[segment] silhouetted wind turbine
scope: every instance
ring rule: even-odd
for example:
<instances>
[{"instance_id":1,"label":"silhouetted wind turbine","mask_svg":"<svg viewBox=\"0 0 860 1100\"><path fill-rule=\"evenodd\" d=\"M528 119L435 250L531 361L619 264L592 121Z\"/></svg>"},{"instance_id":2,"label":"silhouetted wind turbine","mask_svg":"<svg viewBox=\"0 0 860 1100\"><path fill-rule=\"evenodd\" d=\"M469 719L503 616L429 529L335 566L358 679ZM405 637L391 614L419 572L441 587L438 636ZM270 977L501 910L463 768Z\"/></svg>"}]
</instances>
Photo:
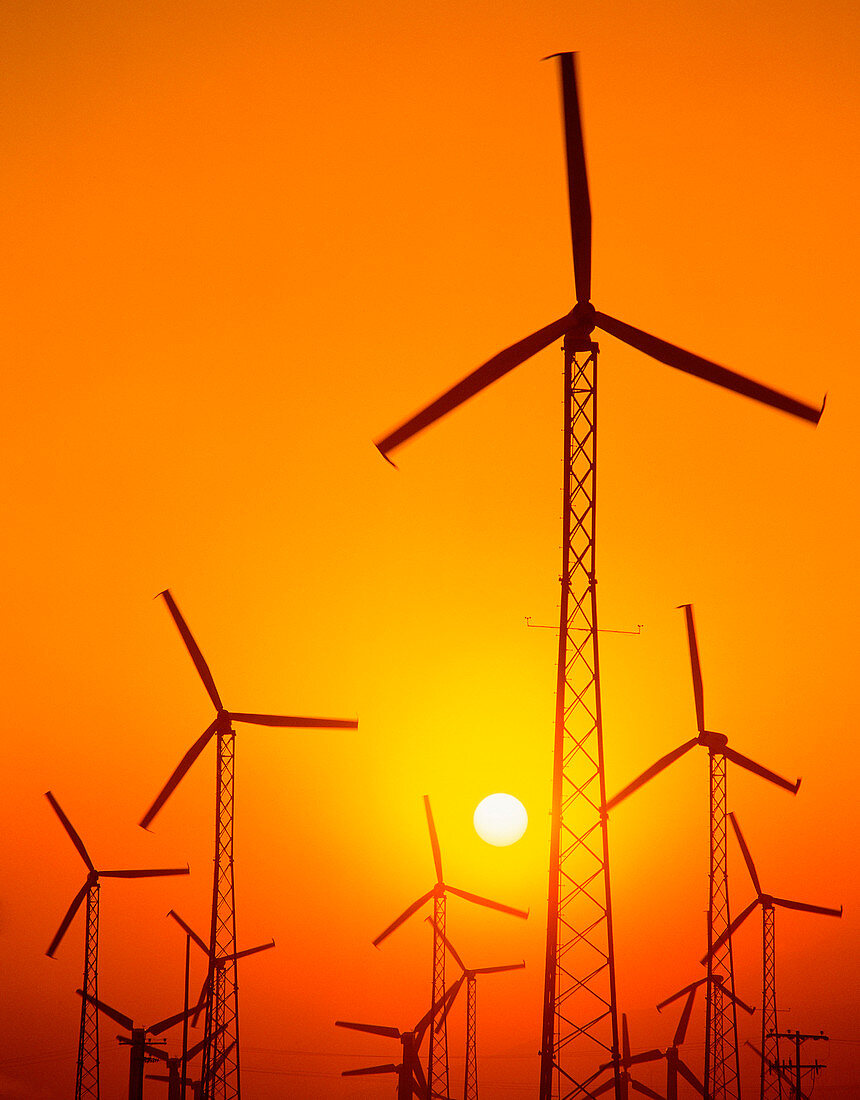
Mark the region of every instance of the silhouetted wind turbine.
<instances>
[{"instance_id":1,"label":"silhouetted wind turbine","mask_svg":"<svg viewBox=\"0 0 860 1100\"><path fill-rule=\"evenodd\" d=\"M193 1079L182 1075L178 1070L169 1068L175 1063L181 1063L181 1059L168 1059L168 1067L170 1071L167 1075L159 1074L147 1074L146 1078L167 1083L169 1088L168 1100L174 1100L174 1096L185 1098L184 1087L191 1086L194 1100L205 1100L203 1089L203 1078ZM188 1057L204 1049L206 1041L205 1036L203 1040L188 1052ZM232 1054L232 1048L228 1048L225 1052L218 1056L222 1059ZM153 1054L157 1053L157 1048L146 1048ZM177 1094L172 1090L176 1090L177 1084L180 1090ZM221 1066L216 1064L216 1071Z\"/></svg>"},{"instance_id":2,"label":"silhouetted wind turbine","mask_svg":"<svg viewBox=\"0 0 860 1100\"><path fill-rule=\"evenodd\" d=\"M598 651L594 539L597 448L596 370L598 347L591 337L597 327L663 364L816 424L823 410L795 399L596 310L591 302L591 211L574 60L570 52L560 56L576 304L571 311L500 352L376 443L387 460L395 449L555 341L563 338L565 359L564 412L565 457L560 622L557 679L550 870L540 1100L550 1100L553 1074L564 1093L584 1084L582 1051L600 1058L609 1047L619 1058L607 832L603 809L605 791ZM587 950L566 951L572 943Z\"/></svg>"},{"instance_id":3,"label":"silhouetted wind turbine","mask_svg":"<svg viewBox=\"0 0 860 1100\"><path fill-rule=\"evenodd\" d=\"M94 865L79 835L53 795L49 790L46 797L85 864L88 873L83 885L73 899L46 953L52 959L73 919L86 898L86 922L84 952L83 986L88 995L95 1000L98 990L99 877L118 878L139 878L189 874L189 868L118 870L98 870ZM75 1100L99 1097L99 1057L97 1012L85 999L82 1004L76 1079Z\"/></svg>"},{"instance_id":4,"label":"silhouetted wind turbine","mask_svg":"<svg viewBox=\"0 0 860 1100\"><path fill-rule=\"evenodd\" d=\"M739 1090L739 1061L735 1002L724 996L725 991L734 992L734 980L730 937L722 935L730 925L727 867L726 834L726 759L794 794L800 785L800 779L793 783L729 747L727 736L705 729L702 679L692 607L684 604L689 645L698 733L695 737L663 757L606 803L606 810L610 810L693 748L700 745L708 749L710 770L710 856L708 924L708 956L705 1061L705 1085L712 1100L721 1100L725 1096L736 1096ZM719 975L723 981L715 982L714 976ZM718 940L722 949L714 950Z\"/></svg>"},{"instance_id":5,"label":"silhouetted wind turbine","mask_svg":"<svg viewBox=\"0 0 860 1100\"><path fill-rule=\"evenodd\" d=\"M655 1049L635 1054L631 1052L626 1014L622 1014L622 1050L620 1062L621 1092L622 1100L627 1100L630 1087L659 1100L665 1100L660 1095L635 1081L630 1075L629 1071L631 1066L661 1058L662 1054L659 1050ZM591 1086L590 1093L593 1097L597 1097L617 1087L614 1077L597 1087ZM616 1059L599 1066L598 1073L608 1070L615 1070Z\"/></svg>"},{"instance_id":6,"label":"silhouetted wind turbine","mask_svg":"<svg viewBox=\"0 0 860 1100\"><path fill-rule=\"evenodd\" d=\"M477 978L478 974L498 973L525 968L525 961L520 963L472 968L467 967L449 939L435 925L431 917L426 919L439 935L461 970L461 980L465 981L467 990L466 1013L467 1017L465 1073L464 1084L464 1100L478 1100L477 1068Z\"/></svg>"},{"instance_id":7,"label":"silhouetted wind turbine","mask_svg":"<svg viewBox=\"0 0 860 1100\"><path fill-rule=\"evenodd\" d=\"M150 1047L147 1043L147 1036L156 1036L174 1026L189 1016L195 1009L190 1008L146 1027L135 1027L132 1019L103 1001L77 989L78 996L111 1018L130 1033L130 1038L119 1036L119 1042L130 1045L129 1082L129 1100L142 1100L143 1092L145 1053L158 1054L158 1048Z\"/></svg>"},{"instance_id":8,"label":"silhouetted wind turbine","mask_svg":"<svg viewBox=\"0 0 860 1100\"><path fill-rule=\"evenodd\" d=\"M763 1053L760 1100L780 1100L781 1091L779 1078L765 1075L765 1065L780 1065L775 984L775 906L804 912L842 918L842 909L829 908L776 897L763 891L749 850L733 812L729 816L750 877L757 896L713 943L712 951L718 950L726 940L730 938L759 904L762 910L763 968L762 1044Z\"/></svg>"},{"instance_id":9,"label":"silhouetted wind turbine","mask_svg":"<svg viewBox=\"0 0 860 1100\"><path fill-rule=\"evenodd\" d=\"M226 1100L240 1093L238 1026L238 994L236 972L234 878L233 847L235 722L272 727L292 728L357 729L356 720L313 718L229 711L224 706L209 668L169 590L161 593L216 712L216 717L187 752L139 824L148 827L188 770L212 738L217 737L215 839L215 864L209 953L210 963L210 984L205 1028L208 1042L204 1050L202 1075L205 1093L210 1100ZM227 964L216 968L215 959L230 960Z\"/></svg>"},{"instance_id":10,"label":"silhouetted wind turbine","mask_svg":"<svg viewBox=\"0 0 860 1100\"><path fill-rule=\"evenodd\" d=\"M445 999L445 932L446 894L450 893L473 903L525 919L528 912L470 893L444 882L440 847L430 805L429 797L424 795L424 803L437 879L433 887L414 902L372 941L377 946L432 898L434 934L433 949L433 978L430 1013L433 1024L430 1031L428 1073L430 1097L447 1096L449 1091L447 1033L444 1013L435 1021L435 1008Z\"/></svg>"}]
</instances>

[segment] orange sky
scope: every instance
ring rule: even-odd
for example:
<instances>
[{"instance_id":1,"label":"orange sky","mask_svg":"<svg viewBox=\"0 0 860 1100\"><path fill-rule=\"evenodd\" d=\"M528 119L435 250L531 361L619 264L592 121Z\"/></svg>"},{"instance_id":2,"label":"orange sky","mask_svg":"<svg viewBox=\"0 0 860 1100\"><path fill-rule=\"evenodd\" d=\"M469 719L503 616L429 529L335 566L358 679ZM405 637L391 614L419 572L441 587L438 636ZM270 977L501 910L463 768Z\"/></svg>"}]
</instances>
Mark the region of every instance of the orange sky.
<instances>
[{"instance_id":1,"label":"orange sky","mask_svg":"<svg viewBox=\"0 0 860 1100\"><path fill-rule=\"evenodd\" d=\"M279 947L241 970L244 1098L370 1100L391 1094L391 1079L341 1080L341 1069L394 1060L388 1041L334 1030L336 1017L410 1026L429 1000L430 934L416 918L374 951L370 940L433 881L421 796L430 794L451 883L533 911L527 924L451 902L449 936L474 965L527 961L527 970L488 979L481 991L479 1056L483 1100L537 1095L556 635L525 626L556 619L561 467L561 352L551 348L400 452L395 473L370 442L497 350L570 309L572 277L557 72L540 57L577 48L594 221L594 298L598 308L807 400L829 399L818 430L673 372L601 335L599 607L604 626L642 634L604 634L601 656L609 792L696 731L681 602L695 605L709 721L745 753L804 784L796 798L735 770L728 789L766 890L846 910L842 920L777 914L780 1025L830 1035L815 1096L843 1100L858 1093L857 698L860 385L856 379L859 11L853 2L507 3L186 3L3 4L0 19L3 405L4 765L0 1095L37 1100L73 1090L83 924L79 916L52 962L43 954L84 874L42 793L52 789L101 867L191 864L189 879L103 884L100 995L139 1022L155 1022L180 1008L184 941L164 915L172 907L204 929L211 886L213 749L196 764L147 835L135 824L212 713L158 592L169 585L207 657L228 708L361 718L358 733L240 729L237 760L236 874L240 947L275 938ZM657 1015L654 1004L699 975L707 895L707 764L692 753L613 815L610 835L620 1000L635 1046L669 1045L677 1015ZM473 806L494 789L517 794L531 814L527 836L510 850L489 848L471 830ZM758 920L736 938L737 992L760 999ZM128 1053L101 1027L103 1096L124 1095ZM735 849L731 851L735 913L752 898ZM451 1025L454 1079L461 1088L460 1016ZM701 1059L700 1011L689 1050ZM756 1040L758 1015L740 1033Z\"/></svg>"}]
</instances>

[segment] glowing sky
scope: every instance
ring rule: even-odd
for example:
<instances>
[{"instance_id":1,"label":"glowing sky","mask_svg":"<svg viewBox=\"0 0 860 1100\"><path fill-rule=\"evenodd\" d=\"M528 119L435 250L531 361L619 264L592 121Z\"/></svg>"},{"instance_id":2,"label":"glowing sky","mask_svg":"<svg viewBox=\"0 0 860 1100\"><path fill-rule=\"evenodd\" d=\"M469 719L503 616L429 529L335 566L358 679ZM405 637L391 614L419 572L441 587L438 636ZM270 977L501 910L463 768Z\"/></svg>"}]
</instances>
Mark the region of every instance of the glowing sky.
<instances>
[{"instance_id":1,"label":"glowing sky","mask_svg":"<svg viewBox=\"0 0 860 1100\"><path fill-rule=\"evenodd\" d=\"M42 793L52 789L101 866L192 866L188 879L103 885L100 994L144 1024L180 1009L184 944L166 911L205 928L211 886L213 750L196 763L148 834L136 824L182 755L211 719L210 705L157 592L171 587L231 708L360 718L358 733L239 730L236 841L239 946L278 941L240 972L244 1100L371 1100L391 1094L391 1079L341 1080L341 1070L395 1059L385 1040L334 1030L336 1017L411 1026L429 1000L430 935L416 917L375 951L370 940L434 880L421 796L431 796L447 874L455 885L532 911L528 923L451 902L448 933L470 965L527 962L482 990L479 1051L483 1100L537 1095L555 655L555 622L561 510L561 353L552 347L401 451L395 473L370 442L502 347L567 311L573 296L557 72L542 56L577 49L594 222L594 298L604 310L797 396L829 402L817 430L669 370L601 335L598 565L602 624L626 632L601 636L608 791L696 732L681 602L694 603L710 723L752 758L804 782L797 798L734 771L728 789L766 890L846 910L842 920L778 914L778 992L784 1026L831 1035L813 1054L829 1065L814 1095L843 1100L860 1092L858 1072L858 586L860 373L857 368L858 7L839 2L427 2L7 3L0 10L3 409L3 853L0 1095L40 1100L73 1090L83 925L79 917L53 962L43 954L84 874ZM694 752L612 815L610 836L620 999L635 1047L667 1046L676 1024L654 1004L700 975L707 887L707 766ZM473 832L473 807L494 790L517 795L530 815L522 842L493 849ZM737 992L757 1003L759 940L752 920L736 941ZM103 1097L124 1095L128 1055L102 1027ZM736 849L731 851L735 913L752 898ZM450 1025L456 1087L462 1068L459 1015ZM757 1040L757 1015L740 1034Z\"/></svg>"}]
</instances>

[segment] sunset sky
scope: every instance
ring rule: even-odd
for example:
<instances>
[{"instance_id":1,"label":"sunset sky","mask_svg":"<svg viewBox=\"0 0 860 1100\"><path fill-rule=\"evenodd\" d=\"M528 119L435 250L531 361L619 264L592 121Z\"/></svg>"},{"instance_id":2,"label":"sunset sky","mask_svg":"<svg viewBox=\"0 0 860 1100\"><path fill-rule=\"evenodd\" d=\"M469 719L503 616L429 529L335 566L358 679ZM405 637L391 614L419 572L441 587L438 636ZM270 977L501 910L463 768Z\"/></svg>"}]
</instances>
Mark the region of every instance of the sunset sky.
<instances>
[{"instance_id":1,"label":"sunset sky","mask_svg":"<svg viewBox=\"0 0 860 1100\"><path fill-rule=\"evenodd\" d=\"M545 931L556 633L560 557L562 352L553 346L399 451L394 471L371 443L495 352L569 310L573 287L558 74L545 55L577 49L594 227L594 299L598 308L800 398L828 404L817 429L660 365L600 334L599 608L601 640L607 790L611 794L696 731L682 603L695 605L708 723L748 756L803 785L796 797L729 766L729 798L768 892L845 910L842 920L777 912L779 1026L831 1037L804 1050L829 1066L814 1087L817 1100L860 1095L860 813L860 582L860 384L857 292L860 8L850 0L621 0L617 3L195 0L6 2L0 8L0 185L3 377L2 488L3 848L0 1097L51 1100L74 1095L84 928L80 913L52 961L44 953L85 873L43 794L52 790L101 868L191 865L188 878L102 883L99 989L104 1000L145 1025L181 1009L185 942L167 910L206 932L211 891L215 748L206 749L147 833L136 825L181 757L212 719L211 706L158 592L171 588L231 709L360 719L358 732L238 729L235 840L238 946L278 942L239 971L244 1100L375 1100L393 1095L393 1077L341 1078L341 1070L399 1060L394 1041L334 1029L335 1018L411 1027L430 1005L431 936L419 913L375 950L370 941L435 880L421 796L430 795L449 882L532 912L527 923L451 900L448 935L471 966L526 962L526 969L482 979L478 998L481 1100L536 1099ZM619 998L636 1049L670 1044L678 1013L654 1005L702 975L707 895L707 755L693 751L610 816L610 844ZM531 819L524 838L509 848L490 847L472 829L474 806L495 790L518 796ZM760 1003L761 921L752 917L734 941L737 993ZM129 1057L108 1021L101 1026L102 1097L125 1096ZM754 897L737 849L729 848L733 914ZM462 1095L463 1005L449 1023L454 1095ZM686 1051L700 1072L705 1030L699 1002ZM758 1096L755 1056L743 1051L746 1096ZM759 1012L739 1032L758 1044ZM638 1078L659 1088L659 1065Z\"/></svg>"}]
</instances>

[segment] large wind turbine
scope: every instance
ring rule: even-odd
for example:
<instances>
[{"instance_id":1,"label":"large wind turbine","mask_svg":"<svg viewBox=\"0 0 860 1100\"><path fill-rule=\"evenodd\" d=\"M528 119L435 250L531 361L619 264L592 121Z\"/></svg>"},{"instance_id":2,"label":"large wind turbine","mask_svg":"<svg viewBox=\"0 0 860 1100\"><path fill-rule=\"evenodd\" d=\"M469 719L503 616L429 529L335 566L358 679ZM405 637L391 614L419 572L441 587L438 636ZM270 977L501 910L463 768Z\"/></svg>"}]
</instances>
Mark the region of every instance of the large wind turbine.
<instances>
[{"instance_id":1,"label":"large wind turbine","mask_svg":"<svg viewBox=\"0 0 860 1100\"><path fill-rule=\"evenodd\" d=\"M842 909L829 908L777 897L763 892L751 854L733 812L729 816L756 894L755 898L714 942L712 951L717 951L736 931L758 905L762 908L763 972L762 1031L762 1062L760 1100L780 1100L782 1093L780 1076L765 1072L766 1065L775 1066L780 1065L775 981L775 906L803 912L842 918Z\"/></svg>"},{"instance_id":2,"label":"large wind turbine","mask_svg":"<svg viewBox=\"0 0 860 1100\"><path fill-rule=\"evenodd\" d=\"M706 1035L705 1052L705 1083L710 1100L738 1100L740 1093L740 1082L736 1010L733 1000L725 996L726 991L735 993L731 945L727 866L726 821L727 800L726 765L727 760L795 794L801 782L785 779L728 746L728 738L723 734L708 730L705 725L702 678L692 606L682 605L686 617L698 735L664 756L606 803L607 812L699 744L708 750L710 775L709 819L710 823L710 847L708 927Z\"/></svg>"},{"instance_id":3,"label":"large wind turbine","mask_svg":"<svg viewBox=\"0 0 860 1100\"><path fill-rule=\"evenodd\" d=\"M557 674L547 940L541 1060L540 1098L589 1095L590 1066L610 1053L620 1074L607 831L597 629L595 554L595 502L597 443L597 345L591 337L596 327L668 366L816 424L821 410L660 339L596 309L591 302L591 212L573 53L562 53L560 59L576 303L571 311L501 351L376 444L386 459L399 446L552 343L564 340L564 478L560 623Z\"/></svg>"},{"instance_id":4,"label":"large wind turbine","mask_svg":"<svg viewBox=\"0 0 860 1100\"><path fill-rule=\"evenodd\" d=\"M215 718L184 756L139 824L146 829L197 758L213 737L217 738L215 838L215 861L209 952L209 982L205 1030L207 1044L204 1050L202 1076L206 1100L240 1100L240 1082L238 1027L238 996L236 968L233 842L235 722L272 727L295 728L356 729L358 724L355 720L298 717L229 711L224 706L209 668L169 590L161 593L216 712ZM216 960L229 960L226 965L216 965Z\"/></svg>"},{"instance_id":5,"label":"large wind turbine","mask_svg":"<svg viewBox=\"0 0 860 1100\"><path fill-rule=\"evenodd\" d=\"M83 988L85 995L82 1004L76 1077L75 1100L99 1100L99 1038L98 1015L94 1005L98 992L99 877L116 878L133 878L187 875L189 868L125 870L98 870L94 865L79 835L53 795L49 790L46 797L85 864L88 873L83 885L73 899L46 953L52 959L76 914L86 897L86 923L84 953Z\"/></svg>"},{"instance_id":6,"label":"large wind turbine","mask_svg":"<svg viewBox=\"0 0 860 1100\"><path fill-rule=\"evenodd\" d=\"M430 1013L431 1023L429 1044L428 1077L431 1100L435 1097L447 1097L449 1093L448 1059L446 1013L442 1013L436 1020L437 1007L445 1000L445 942L446 894L450 893L473 903L525 919L528 912L470 893L444 882L440 847L430 805L429 797L424 795L424 803L437 879L433 887L414 902L374 939L373 944L377 946L427 902L433 898L433 977Z\"/></svg>"}]
</instances>

